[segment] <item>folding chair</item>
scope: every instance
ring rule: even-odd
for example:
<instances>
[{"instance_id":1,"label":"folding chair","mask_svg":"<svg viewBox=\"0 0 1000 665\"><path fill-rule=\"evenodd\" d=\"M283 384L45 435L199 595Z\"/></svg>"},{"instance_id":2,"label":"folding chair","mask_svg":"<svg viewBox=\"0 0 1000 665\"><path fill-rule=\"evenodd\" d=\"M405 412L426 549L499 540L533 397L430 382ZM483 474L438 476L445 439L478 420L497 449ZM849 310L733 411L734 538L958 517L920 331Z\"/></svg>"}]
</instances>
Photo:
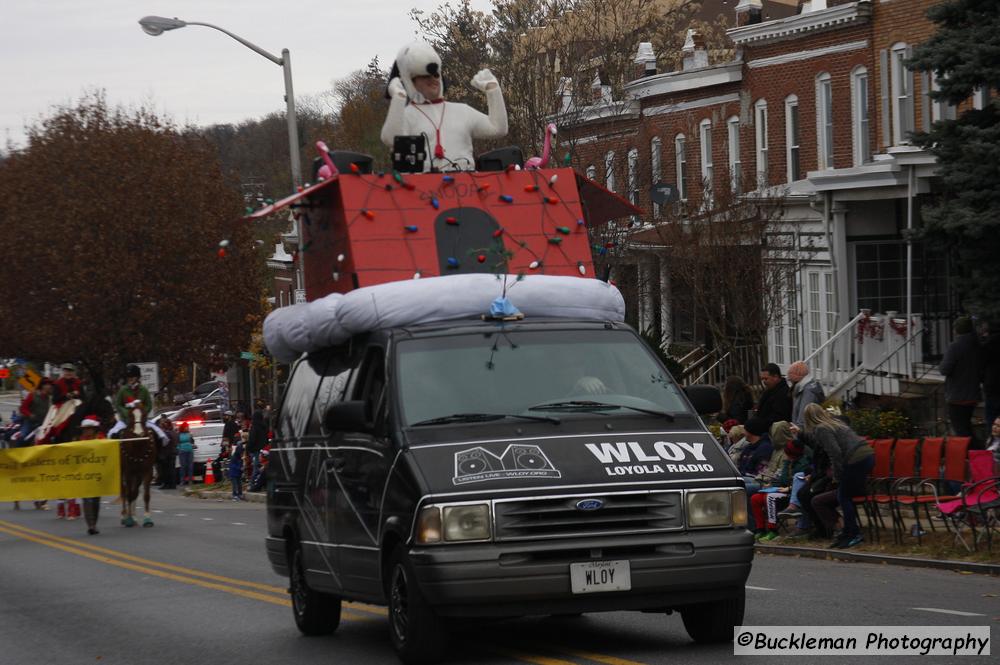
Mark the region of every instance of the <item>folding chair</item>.
<instances>
[{"instance_id":1,"label":"folding chair","mask_svg":"<svg viewBox=\"0 0 1000 665\"><path fill-rule=\"evenodd\" d=\"M898 479L914 477L916 473L917 448L919 443L919 439L897 439L892 449L891 473L884 477L873 477L870 499L877 512L881 514L881 506L885 506L889 513L892 521L894 542L902 543L903 522L901 515L897 517L897 512L894 508L894 498L893 489Z\"/></svg>"},{"instance_id":2,"label":"folding chair","mask_svg":"<svg viewBox=\"0 0 1000 665\"><path fill-rule=\"evenodd\" d=\"M995 519L995 509L1000 506L999 478L993 475L993 461L992 452L976 450L968 453L970 481L962 485L960 494L954 497L938 496L936 483L926 481L934 494L935 506L942 514L947 528L954 533L956 543L960 542L970 552L978 549L977 522L984 527L990 549L992 542L991 532L996 525L988 520ZM961 530L967 526L971 531L972 548L965 540Z\"/></svg>"},{"instance_id":3,"label":"folding chair","mask_svg":"<svg viewBox=\"0 0 1000 665\"><path fill-rule=\"evenodd\" d=\"M929 506L932 496L922 495L919 492L922 481L938 481L941 477L941 465L944 442L943 437L925 437L922 442L919 449L919 456L920 460L919 473L909 477L901 477L896 480L890 491L893 497L892 507L900 523L903 521L902 510L904 506L912 507L918 544L921 544L923 529L920 518L919 507L923 506L927 522L933 530L937 530L930 516Z\"/></svg>"},{"instance_id":4,"label":"folding chair","mask_svg":"<svg viewBox=\"0 0 1000 665\"><path fill-rule=\"evenodd\" d=\"M879 528L885 528L885 524L874 498L880 479L884 479L890 475L891 468L892 450L894 439L876 439L871 444L874 450L875 462L868 479L866 495L851 497L856 506L861 506L866 517L870 537L874 540L880 540Z\"/></svg>"}]
</instances>

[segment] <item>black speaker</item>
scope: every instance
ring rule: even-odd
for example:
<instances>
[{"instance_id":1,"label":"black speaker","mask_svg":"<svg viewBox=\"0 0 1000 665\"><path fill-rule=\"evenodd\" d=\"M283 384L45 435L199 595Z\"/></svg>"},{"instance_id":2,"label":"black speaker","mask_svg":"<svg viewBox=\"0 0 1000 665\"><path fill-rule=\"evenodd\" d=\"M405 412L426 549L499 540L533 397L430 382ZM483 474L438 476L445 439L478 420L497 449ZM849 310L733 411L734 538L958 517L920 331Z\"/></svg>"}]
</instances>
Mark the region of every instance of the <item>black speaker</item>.
<instances>
[{"instance_id":1,"label":"black speaker","mask_svg":"<svg viewBox=\"0 0 1000 665\"><path fill-rule=\"evenodd\" d=\"M424 135L394 136L392 156L394 170L401 173L420 173L424 171L424 163L427 157L426 139Z\"/></svg>"},{"instance_id":2,"label":"black speaker","mask_svg":"<svg viewBox=\"0 0 1000 665\"><path fill-rule=\"evenodd\" d=\"M522 152L520 148L515 146L509 146L485 153L479 156L476 161L476 169L481 172L494 171L504 171L508 166L512 165L523 166L524 161Z\"/></svg>"},{"instance_id":3,"label":"black speaker","mask_svg":"<svg viewBox=\"0 0 1000 665\"><path fill-rule=\"evenodd\" d=\"M336 150L332 150L327 152L337 170L343 174L351 174L351 164L355 164L358 168L358 172L364 174L371 174L373 171L373 157L367 154L348 151ZM318 157L313 160L312 173L312 180L314 183L317 179L319 170L325 163L322 157Z\"/></svg>"}]
</instances>

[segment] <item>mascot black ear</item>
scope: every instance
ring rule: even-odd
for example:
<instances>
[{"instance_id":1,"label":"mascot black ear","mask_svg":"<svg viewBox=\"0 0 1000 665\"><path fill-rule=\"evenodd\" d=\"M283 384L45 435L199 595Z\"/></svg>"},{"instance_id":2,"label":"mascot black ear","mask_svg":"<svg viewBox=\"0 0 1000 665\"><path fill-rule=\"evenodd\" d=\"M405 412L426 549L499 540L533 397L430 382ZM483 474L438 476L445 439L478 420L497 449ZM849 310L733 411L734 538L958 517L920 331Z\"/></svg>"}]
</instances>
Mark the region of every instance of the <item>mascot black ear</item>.
<instances>
[{"instance_id":1,"label":"mascot black ear","mask_svg":"<svg viewBox=\"0 0 1000 665\"><path fill-rule=\"evenodd\" d=\"M388 89L388 82L391 82L393 78L396 78L400 76L399 68L397 62L394 62L391 70L389 76L385 93L385 99L391 99Z\"/></svg>"}]
</instances>

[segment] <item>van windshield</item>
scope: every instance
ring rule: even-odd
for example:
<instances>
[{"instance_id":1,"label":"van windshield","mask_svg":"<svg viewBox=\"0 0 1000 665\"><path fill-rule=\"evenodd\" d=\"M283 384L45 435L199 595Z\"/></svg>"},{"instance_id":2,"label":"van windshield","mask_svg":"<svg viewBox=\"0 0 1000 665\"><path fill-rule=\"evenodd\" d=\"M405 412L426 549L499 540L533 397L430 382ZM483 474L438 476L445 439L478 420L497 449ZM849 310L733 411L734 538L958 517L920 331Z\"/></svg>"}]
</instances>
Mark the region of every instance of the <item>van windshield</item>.
<instances>
[{"instance_id":1,"label":"van windshield","mask_svg":"<svg viewBox=\"0 0 1000 665\"><path fill-rule=\"evenodd\" d=\"M517 331L497 331L486 333L403 340L398 345L397 382L404 425L409 426L462 414L471 421L491 414L570 417L575 414L598 411L606 415L637 415L638 411L670 414L690 411L675 384L640 340L630 332L602 330Z\"/></svg>"}]
</instances>

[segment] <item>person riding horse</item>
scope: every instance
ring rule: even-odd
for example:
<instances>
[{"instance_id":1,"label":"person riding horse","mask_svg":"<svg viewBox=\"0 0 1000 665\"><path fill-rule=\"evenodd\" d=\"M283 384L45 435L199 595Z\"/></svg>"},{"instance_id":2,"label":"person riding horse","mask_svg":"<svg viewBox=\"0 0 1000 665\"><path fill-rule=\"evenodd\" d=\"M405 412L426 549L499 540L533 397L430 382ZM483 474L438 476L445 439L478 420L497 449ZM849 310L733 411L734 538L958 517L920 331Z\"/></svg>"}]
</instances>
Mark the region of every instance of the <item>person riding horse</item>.
<instances>
[{"instance_id":1,"label":"person riding horse","mask_svg":"<svg viewBox=\"0 0 1000 665\"><path fill-rule=\"evenodd\" d=\"M124 420L125 427L117 432L116 436L121 439L121 474L122 524L127 527L135 526L134 511L140 484L143 488L144 512L143 527L153 527L153 522L149 512L150 488L157 455L157 434L148 425L146 418L153 405L148 390L139 382L140 370L136 365L130 365L127 370L127 382L119 391L115 400L115 407Z\"/></svg>"}]
</instances>

